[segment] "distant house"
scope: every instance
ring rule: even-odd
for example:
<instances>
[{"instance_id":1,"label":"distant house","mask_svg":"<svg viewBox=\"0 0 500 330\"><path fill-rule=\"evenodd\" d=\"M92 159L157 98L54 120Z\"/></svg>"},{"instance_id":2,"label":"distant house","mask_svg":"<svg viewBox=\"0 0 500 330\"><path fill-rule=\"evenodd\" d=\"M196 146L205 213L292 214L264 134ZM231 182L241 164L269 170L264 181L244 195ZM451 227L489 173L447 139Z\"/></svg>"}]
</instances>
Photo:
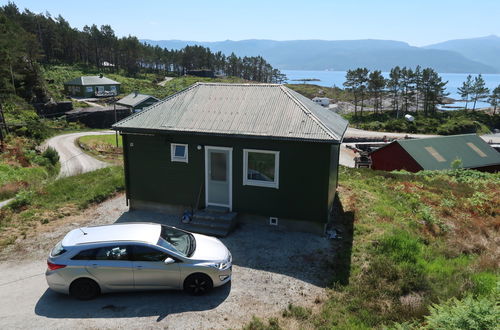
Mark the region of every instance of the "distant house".
<instances>
[{"instance_id":1,"label":"distant house","mask_svg":"<svg viewBox=\"0 0 500 330\"><path fill-rule=\"evenodd\" d=\"M130 112L136 112L140 111L144 108L149 106L159 101L159 99L149 95L144 94L140 94L136 92L130 94L117 101L117 104L127 107L132 110Z\"/></svg>"},{"instance_id":2,"label":"distant house","mask_svg":"<svg viewBox=\"0 0 500 330\"><path fill-rule=\"evenodd\" d=\"M389 171L396 170L406 170L412 172L417 172L421 170L439 170L450 169L456 160L460 160L460 167L465 168L491 172L495 172L500 170L500 153L491 147L481 138L475 134L460 135L437 137L421 139L397 140L381 148L374 151L370 154L372 162L372 169Z\"/></svg>"},{"instance_id":3,"label":"distant house","mask_svg":"<svg viewBox=\"0 0 500 330\"><path fill-rule=\"evenodd\" d=\"M69 95L77 97L91 97L114 96L120 94L120 83L113 80L105 77L102 74L98 76L83 76L75 78L69 81L64 83L65 92Z\"/></svg>"},{"instance_id":4,"label":"distant house","mask_svg":"<svg viewBox=\"0 0 500 330\"><path fill-rule=\"evenodd\" d=\"M238 216L238 219L253 219L263 224L306 231L323 232L326 224L331 218L331 211L337 186L339 150L348 122L337 114L322 107L283 85L267 84L243 84L197 83L113 125L123 136L126 193L131 209L154 209L180 213L184 210L195 210L195 215L190 230L220 235L227 220L201 225L197 214L204 212L205 219L216 219L220 213L254 215L253 217ZM207 216L215 208L214 214Z\"/></svg>"},{"instance_id":5,"label":"distant house","mask_svg":"<svg viewBox=\"0 0 500 330\"><path fill-rule=\"evenodd\" d=\"M315 97L311 100L314 102L322 106L327 107L328 107L330 103L330 99L326 97Z\"/></svg>"}]
</instances>

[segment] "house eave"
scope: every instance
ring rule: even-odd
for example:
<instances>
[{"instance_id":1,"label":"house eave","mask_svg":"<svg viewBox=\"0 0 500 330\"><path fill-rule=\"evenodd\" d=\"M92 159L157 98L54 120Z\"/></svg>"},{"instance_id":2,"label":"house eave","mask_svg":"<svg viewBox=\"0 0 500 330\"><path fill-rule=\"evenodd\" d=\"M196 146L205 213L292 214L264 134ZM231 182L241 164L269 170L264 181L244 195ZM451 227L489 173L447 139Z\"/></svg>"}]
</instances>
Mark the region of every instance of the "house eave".
<instances>
[{"instance_id":1,"label":"house eave","mask_svg":"<svg viewBox=\"0 0 500 330\"><path fill-rule=\"evenodd\" d=\"M335 144L341 144L343 139L343 135L340 140L328 139L301 138L297 137L285 137L264 135L233 133L208 132L194 131L185 131L161 129L147 129L141 128L119 127L112 126L112 129L121 133L122 134L141 134L152 135L150 134L159 135L187 135L185 134L204 136L216 136L232 138L243 138L265 140L287 141L304 142Z\"/></svg>"}]
</instances>

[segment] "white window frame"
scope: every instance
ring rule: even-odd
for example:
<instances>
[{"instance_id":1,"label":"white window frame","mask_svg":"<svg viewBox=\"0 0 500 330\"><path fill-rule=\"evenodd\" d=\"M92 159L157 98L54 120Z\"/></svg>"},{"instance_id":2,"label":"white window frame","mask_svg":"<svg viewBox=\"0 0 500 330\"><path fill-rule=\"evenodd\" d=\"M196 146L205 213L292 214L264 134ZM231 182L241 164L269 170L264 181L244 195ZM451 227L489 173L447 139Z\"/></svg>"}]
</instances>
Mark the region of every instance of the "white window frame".
<instances>
[{"instance_id":1,"label":"white window frame","mask_svg":"<svg viewBox=\"0 0 500 330\"><path fill-rule=\"evenodd\" d=\"M280 152L278 151L265 150L251 149L243 149L243 185L264 187L273 188L279 189L279 156ZM263 181L248 179L248 152L260 153L273 154L275 157L274 181L272 182Z\"/></svg>"},{"instance_id":2,"label":"white window frame","mask_svg":"<svg viewBox=\"0 0 500 330\"><path fill-rule=\"evenodd\" d=\"M170 146L171 148L171 162L183 162L188 163L188 156L189 152L188 148L188 144L173 143L172 142ZM182 157L175 156L175 148L178 146L184 146L185 148L185 155L186 156Z\"/></svg>"}]
</instances>

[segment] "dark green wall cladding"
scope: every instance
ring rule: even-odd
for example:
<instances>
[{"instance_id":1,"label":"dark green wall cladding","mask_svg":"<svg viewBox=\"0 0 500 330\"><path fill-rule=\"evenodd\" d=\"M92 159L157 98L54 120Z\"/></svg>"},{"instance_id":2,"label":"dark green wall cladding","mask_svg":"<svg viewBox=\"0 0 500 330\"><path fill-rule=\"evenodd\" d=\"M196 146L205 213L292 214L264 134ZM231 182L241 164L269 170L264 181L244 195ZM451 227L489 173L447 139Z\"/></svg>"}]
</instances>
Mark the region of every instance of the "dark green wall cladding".
<instances>
[{"instance_id":1,"label":"dark green wall cladding","mask_svg":"<svg viewBox=\"0 0 500 330\"><path fill-rule=\"evenodd\" d=\"M127 135L124 141L128 191L129 199L169 204L195 205L199 194L200 198L199 206L204 208L205 200L204 184L205 180L204 149L197 151L197 145L229 147L233 147L233 210L237 212L293 219L326 222L328 218L329 202L333 201L337 180L338 145L285 141L276 141L256 139L230 138L194 135L157 135L153 136ZM280 151L279 189L243 185L243 149L258 149ZM170 162L170 143L188 143L189 163Z\"/></svg>"}]
</instances>

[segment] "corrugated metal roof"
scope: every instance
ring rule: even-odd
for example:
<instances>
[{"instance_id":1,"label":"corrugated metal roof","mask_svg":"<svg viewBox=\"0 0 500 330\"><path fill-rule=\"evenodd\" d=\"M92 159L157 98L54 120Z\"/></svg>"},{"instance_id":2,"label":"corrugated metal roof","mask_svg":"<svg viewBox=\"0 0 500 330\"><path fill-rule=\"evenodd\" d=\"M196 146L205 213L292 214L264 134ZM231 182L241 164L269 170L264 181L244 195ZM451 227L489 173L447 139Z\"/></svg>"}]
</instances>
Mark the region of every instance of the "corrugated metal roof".
<instances>
[{"instance_id":1,"label":"corrugated metal roof","mask_svg":"<svg viewBox=\"0 0 500 330\"><path fill-rule=\"evenodd\" d=\"M89 85L120 85L120 83L111 79L107 78L103 76L81 76L64 83L64 85L80 85L84 86Z\"/></svg>"},{"instance_id":2,"label":"corrugated metal roof","mask_svg":"<svg viewBox=\"0 0 500 330\"><path fill-rule=\"evenodd\" d=\"M156 99L154 100L158 101L160 100L150 95L136 93L134 92L124 97L118 101L117 100L117 104L119 104L127 106L134 107L150 98Z\"/></svg>"},{"instance_id":3,"label":"corrugated metal roof","mask_svg":"<svg viewBox=\"0 0 500 330\"><path fill-rule=\"evenodd\" d=\"M392 143L399 143L404 150L409 154L426 170L433 170L450 169L453 161L457 159L461 160L461 166L465 168L474 168L500 164L500 153L495 150L491 147L485 141L475 134L468 134L464 135L460 135L437 137L421 139L399 140Z\"/></svg>"},{"instance_id":4,"label":"corrugated metal roof","mask_svg":"<svg viewBox=\"0 0 500 330\"><path fill-rule=\"evenodd\" d=\"M349 123L339 115L317 104L283 85L271 84L238 84L216 83L196 83L185 90L171 96L113 125L114 129L122 131L147 130L174 132L185 132L228 135L241 135L272 138L330 142L337 142L341 141Z\"/></svg>"}]
</instances>

